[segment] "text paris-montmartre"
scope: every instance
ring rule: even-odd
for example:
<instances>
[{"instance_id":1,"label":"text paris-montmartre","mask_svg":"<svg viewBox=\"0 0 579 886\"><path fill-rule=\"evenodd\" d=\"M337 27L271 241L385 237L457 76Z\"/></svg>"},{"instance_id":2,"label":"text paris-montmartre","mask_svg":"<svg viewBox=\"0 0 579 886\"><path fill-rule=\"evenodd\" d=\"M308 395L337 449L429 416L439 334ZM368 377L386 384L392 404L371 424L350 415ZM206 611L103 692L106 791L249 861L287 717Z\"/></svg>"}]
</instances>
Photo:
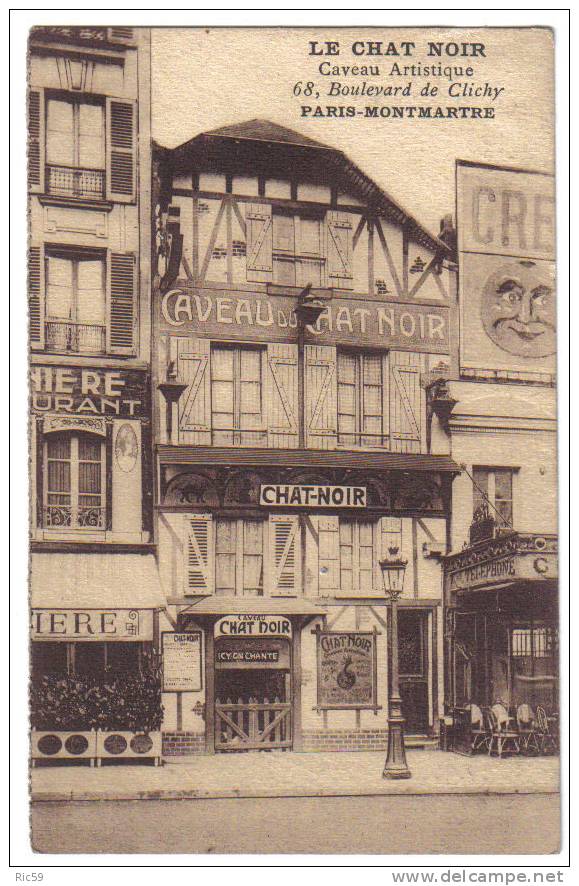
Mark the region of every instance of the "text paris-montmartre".
<instances>
[{"instance_id":1,"label":"text paris-montmartre","mask_svg":"<svg viewBox=\"0 0 579 886\"><path fill-rule=\"evenodd\" d=\"M350 118L361 117L375 119L401 119L405 118L421 120L434 120L495 119L495 107L447 106L422 106L412 105L408 106L368 105L360 109L353 106L339 105L311 106L301 105L301 117L318 118Z\"/></svg>"}]
</instances>

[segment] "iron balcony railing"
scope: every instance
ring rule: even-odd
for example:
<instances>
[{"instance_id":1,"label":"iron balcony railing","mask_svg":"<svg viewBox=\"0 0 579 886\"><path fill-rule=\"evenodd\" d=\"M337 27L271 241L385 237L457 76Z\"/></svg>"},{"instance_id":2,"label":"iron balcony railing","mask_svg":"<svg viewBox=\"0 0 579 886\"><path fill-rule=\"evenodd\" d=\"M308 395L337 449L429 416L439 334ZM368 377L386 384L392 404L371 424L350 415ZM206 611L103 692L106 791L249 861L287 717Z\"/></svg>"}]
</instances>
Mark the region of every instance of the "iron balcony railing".
<instances>
[{"instance_id":1,"label":"iron balcony railing","mask_svg":"<svg viewBox=\"0 0 579 886\"><path fill-rule=\"evenodd\" d=\"M106 506L76 505L48 504L44 506L43 527L49 529L98 529L102 530L106 528Z\"/></svg>"},{"instance_id":2,"label":"iron balcony railing","mask_svg":"<svg viewBox=\"0 0 579 886\"><path fill-rule=\"evenodd\" d=\"M106 327L101 325L83 324L67 321L47 321L45 325L45 346L47 350L83 353L106 353Z\"/></svg>"},{"instance_id":3,"label":"iron balcony railing","mask_svg":"<svg viewBox=\"0 0 579 886\"><path fill-rule=\"evenodd\" d=\"M73 167L48 165L46 169L46 187L49 194L96 200L104 199L105 179L105 171L96 169L85 169Z\"/></svg>"}]
</instances>

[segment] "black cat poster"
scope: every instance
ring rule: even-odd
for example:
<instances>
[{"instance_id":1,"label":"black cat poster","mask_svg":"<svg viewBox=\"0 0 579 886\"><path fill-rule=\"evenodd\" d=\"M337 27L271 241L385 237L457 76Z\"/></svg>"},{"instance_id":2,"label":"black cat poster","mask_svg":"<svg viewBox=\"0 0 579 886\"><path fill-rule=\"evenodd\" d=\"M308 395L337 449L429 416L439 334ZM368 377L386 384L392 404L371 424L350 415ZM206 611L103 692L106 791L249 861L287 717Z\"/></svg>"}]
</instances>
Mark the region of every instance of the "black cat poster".
<instances>
[{"instance_id":1,"label":"black cat poster","mask_svg":"<svg viewBox=\"0 0 579 886\"><path fill-rule=\"evenodd\" d=\"M348 707L363 708L375 706L375 688L374 671L375 649L375 634L368 632L321 632L318 636L318 706L323 709Z\"/></svg>"}]
</instances>

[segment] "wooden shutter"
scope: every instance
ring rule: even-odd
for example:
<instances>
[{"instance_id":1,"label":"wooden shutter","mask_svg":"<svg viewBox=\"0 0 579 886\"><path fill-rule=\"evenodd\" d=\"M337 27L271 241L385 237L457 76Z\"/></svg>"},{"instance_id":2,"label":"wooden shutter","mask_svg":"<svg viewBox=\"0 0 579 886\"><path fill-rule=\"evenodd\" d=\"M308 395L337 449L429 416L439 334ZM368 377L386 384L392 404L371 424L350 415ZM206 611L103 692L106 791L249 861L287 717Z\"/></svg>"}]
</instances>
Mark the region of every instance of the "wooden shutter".
<instances>
[{"instance_id":1,"label":"wooden shutter","mask_svg":"<svg viewBox=\"0 0 579 886\"><path fill-rule=\"evenodd\" d=\"M32 348L39 349L44 347L45 314L44 305L44 274L43 251L41 247L35 246L29 248L28 261L29 321L29 328L30 344Z\"/></svg>"},{"instance_id":2,"label":"wooden shutter","mask_svg":"<svg viewBox=\"0 0 579 886\"><path fill-rule=\"evenodd\" d=\"M135 37L133 28L125 27L109 27L108 30L110 40L116 42L128 43L130 44L134 43Z\"/></svg>"},{"instance_id":3,"label":"wooden shutter","mask_svg":"<svg viewBox=\"0 0 579 886\"><path fill-rule=\"evenodd\" d=\"M108 306L107 341L107 352L116 354L133 355L135 351L136 290L135 256L131 254L110 253L108 264L108 284L107 288Z\"/></svg>"},{"instance_id":4,"label":"wooden shutter","mask_svg":"<svg viewBox=\"0 0 579 886\"><path fill-rule=\"evenodd\" d=\"M214 544L213 521L211 514L184 515L185 528L184 549L185 560L184 569L184 594L209 595L214 592Z\"/></svg>"},{"instance_id":5,"label":"wooden shutter","mask_svg":"<svg viewBox=\"0 0 579 886\"><path fill-rule=\"evenodd\" d=\"M390 368L390 431L392 451L403 452L421 452L425 445L426 405L425 392L420 383L420 375L424 364L423 355L406 352L397 352L391 351L389 356Z\"/></svg>"},{"instance_id":6,"label":"wooden shutter","mask_svg":"<svg viewBox=\"0 0 579 886\"><path fill-rule=\"evenodd\" d=\"M295 596L301 593L301 554L299 518L295 516L287 516L269 515L269 572L270 576L269 591L272 596Z\"/></svg>"},{"instance_id":7,"label":"wooden shutter","mask_svg":"<svg viewBox=\"0 0 579 886\"><path fill-rule=\"evenodd\" d=\"M318 517L318 555L319 571L318 583L320 596L331 596L340 590L340 556L339 533L339 518L335 515L324 516Z\"/></svg>"},{"instance_id":8,"label":"wooden shutter","mask_svg":"<svg viewBox=\"0 0 579 886\"><path fill-rule=\"evenodd\" d=\"M107 138L106 178L107 188L107 198L113 201L127 203L134 202L136 190L136 145L137 141L135 103L107 98L106 124Z\"/></svg>"},{"instance_id":9,"label":"wooden shutter","mask_svg":"<svg viewBox=\"0 0 579 886\"><path fill-rule=\"evenodd\" d=\"M306 444L309 448L322 449L335 449L337 436L337 393L336 348L331 346L305 345L305 418Z\"/></svg>"},{"instance_id":10,"label":"wooden shutter","mask_svg":"<svg viewBox=\"0 0 579 886\"><path fill-rule=\"evenodd\" d=\"M247 264L247 281L266 282L273 280L273 241L272 218L272 206L268 204L247 204L246 210Z\"/></svg>"},{"instance_id":11,"label":"wooden shutter","mask_svg":"<svg viewBox=\"0 0 579 886\"><path fill-rule=\"evenodd\" d=\"M384 448L391 449L390 408L390 369L389 352L382 354L382 444Z\"/></svg>"},{"instance_id":12,"label":"wooden shutter","mask_svg":"<svg viewBox=\"0 0 579 886\"><path fill-rule=\"evenodd\" d=\"M28 94L28 187L31 192L44 192L44 154L45 126L44 117L45 113L44 96L44 89L31 89Z\"/></svg>"},{"instance_id":13,"label":"wooden shutter","mask_svg":"<svg viewBox=\"0 0 579 886\"><path fill-rule=\"evenodd\" d=\"M327 271L328 283L329 287L352 289L353 285L352 234L352 221L348 214L332 210L327 212L326 216L327 230Z\"/></svg>"},{"instance_id":14,"label":"wooden shutter","mask_svg":"<svg viewBox=\"0 0 579 886\"><path fill-rule=\"evenodd\" d=\"M206 339L171 337L170 342L169 358L176 366L179 382L187 384L187 388L180 397L178 411L179 442L196 445L211 445L211 414L210 357L210 341Z\"/></svg>"},{"instance_id":15,"label":"wooden shutter","mask_svg":"<svg viewBox=\"0 0 579 886\"><path fill-rule=\"evenodd\" d=\"M267 347L266 398L268 445L272 448L296 448L298 441L298 352L297 345L289 344L270 343Z\"/></svg>"}]
</instances>

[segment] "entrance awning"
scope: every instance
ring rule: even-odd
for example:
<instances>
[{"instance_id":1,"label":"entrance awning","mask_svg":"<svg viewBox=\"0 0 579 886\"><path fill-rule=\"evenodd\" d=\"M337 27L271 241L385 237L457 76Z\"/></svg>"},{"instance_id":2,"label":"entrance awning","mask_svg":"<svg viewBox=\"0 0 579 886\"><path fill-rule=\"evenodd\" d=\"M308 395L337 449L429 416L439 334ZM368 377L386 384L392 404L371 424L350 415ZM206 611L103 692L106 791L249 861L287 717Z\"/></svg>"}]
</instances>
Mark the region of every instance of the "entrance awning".
<instances>
[{"instance_id":1,"label":"entrance awning","mask_svg":"<svg viewBox=\"0 0 579 886\"><path fill-rule=\"evenodd\" d=\"M65 609L69 608L104 609L158 609L166 606L153 554L85 553L33 553L31 565L31 609Z\"/></svg>"},{"instance_id":2,"label":"entrance awning","mask_svg":"<svg viewBox=\"0 0 579 886\"><path fill-rule=\"evenodd\" d=\"M180 617L184 615L194 617L205 616L244 615L248 614L265 615L301 616L312 618L325 615L326 609L307 600L294 598L252 597L207 597L190 605L179 613Z\"/></svg>"},{"instance_id":3,"label":"entrance awning","mask_svg":"<svg viewBox=\"0 0 579 886\"><path fill-rule=\"evenodd\" d=\"M455 474L460 473L460 467L451 457L412 453L373 452L367 451L361 452L333 450L267 449L236 449L215 447L179 446L164 444L157 447L160 460L163 464L173 464L227 466L232 465L286 467L361 469L370 469L388 471L414 471L439 472Z\"/></svg>"}]
</instances>

